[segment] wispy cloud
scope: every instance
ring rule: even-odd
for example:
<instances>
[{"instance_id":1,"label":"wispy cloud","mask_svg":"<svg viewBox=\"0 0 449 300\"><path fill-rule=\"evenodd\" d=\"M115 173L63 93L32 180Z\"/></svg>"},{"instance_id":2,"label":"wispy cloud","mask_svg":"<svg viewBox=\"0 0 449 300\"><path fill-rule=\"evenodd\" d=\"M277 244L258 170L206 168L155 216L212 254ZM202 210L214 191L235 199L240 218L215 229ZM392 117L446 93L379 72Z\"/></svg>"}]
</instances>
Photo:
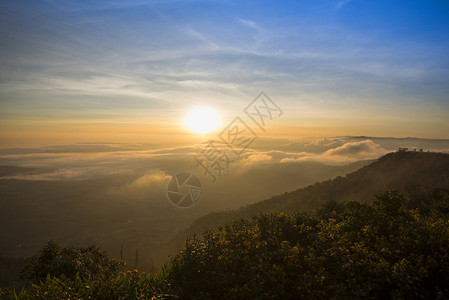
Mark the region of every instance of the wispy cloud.
<instances>
[{"instance_id":1,"label":"wispy cloud","mask_svg":"<svg viewBox=\"0 0 449 300\"><path fill-rule=\"evenodd\" d=\"M243 19L239 19L239 22L249 27L250 28L254 29L261 30L261 28L255 21Z\"/></svg>"},{"instance_id":2,"label":"wispy cloud","mask_svg":"<svg viewBox=\"0 0 449 300\"><path fill-rule=\"evenodd\" d=\"M352 4L347 0L316 6L306 2L293 5L272 4L268 8L257 7L252 14L242 15L239 3L211 2L199 9L190 2L172 1L122 1L90 3L72 2L33 2L32 9L22 3L3 3L0 18L2 31L0 43L5 46L0 49L0 105L2 118L17 119L38 112L43 117L86 115L93 111L102 112L101 117L113 121L124 115L131 119L143 109L147 109L148 118L160 117L159 109L176 113L166 115L168 120L191 103L210 100L213 104L240 103L242 95L249 99L261 90L269 91L291 107L312 114L318 109L325 119L332 120L332 106L347 107L345 118L369 115L362 108L371 105L370 111L382 116L393 106L403 106L405 114L412 109L408 102L413 101L429 108L429 114L414 110L413 115L423 119L447 109L448 76L445 31L439 27L424 31L420 34L411 34L406 22L380 13L386 3L372 4L373 11L359 7L360 18L346 20L335 16L341 12L334 10ZM408 18L417 17L420 5L413 3L414 13ZM440 136L447 132L447 127L436 126ZM391 123L400 122L400 116L392 114ZM429 127L423 130L430 135L436 131ZM434 37L422 38L427 32L433 32ZM309 120L318 127L324 125L315 120ZM307 109L301 106L307 97ZM182 3L183 9L172 9ZM320 106L320 101L325 101L327 106ZM437 122L444 123L443 116ZM430 4L429 9L438 9ZM323 13L329 18L322 19Z\"/></svg>"},{"instance_id":3,"label":"wispy cloud","mask_svg":"<svg viewBox=\"0 0 449 300\"><path fill-rule=\"evenodd\" d=\"M207 45L211 47L211 50L218 50L220 47L214 42L209 38L204 35L197 30L191 29L193 28L187 28L189 29L185 29L185 31L189 36L193 37L198 40L205 43Z\"/></svg>"},{"instance_id":4,"label":"wispy cloud","mask_svg":"<svg viewBox=\"0 0 449 300\"><path fill-rule=\"evenodd\" d=\"M353 1L354 0L345 0L338 2L336 7L339 9Z\"/></svg>"}]
</instances>

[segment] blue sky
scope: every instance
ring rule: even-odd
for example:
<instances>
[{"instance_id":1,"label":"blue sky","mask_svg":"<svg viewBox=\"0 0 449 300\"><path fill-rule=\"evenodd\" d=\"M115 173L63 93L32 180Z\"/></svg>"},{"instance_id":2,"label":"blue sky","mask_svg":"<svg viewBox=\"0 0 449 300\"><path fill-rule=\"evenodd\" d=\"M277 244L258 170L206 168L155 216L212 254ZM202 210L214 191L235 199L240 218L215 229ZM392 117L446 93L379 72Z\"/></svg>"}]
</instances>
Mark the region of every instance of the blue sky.
<instances>
[{"instance_id":1,"label":"blue sky","mask_svg":"<svg viewBox=\"0 0 449 300\"><path fill-rule=\"evenodd\" d=\"M445 1L219 1L188 1L1 1L0 7L0 110L1 137L13 144L28 136L41 136L49 141L73 134L73 141L87 140L106 132L107 139L120 140L123 136L115 135L117 124L123 124L121 134L137 138L136 128L149 127L163 129L160 134L182 132L179 121L188 108L206 104L218 108L227 120L235 116L263 89L287 111L277 128L288 135L357 135L410 136L449 138L449 2Z\"/></svg>"}]
</instances>

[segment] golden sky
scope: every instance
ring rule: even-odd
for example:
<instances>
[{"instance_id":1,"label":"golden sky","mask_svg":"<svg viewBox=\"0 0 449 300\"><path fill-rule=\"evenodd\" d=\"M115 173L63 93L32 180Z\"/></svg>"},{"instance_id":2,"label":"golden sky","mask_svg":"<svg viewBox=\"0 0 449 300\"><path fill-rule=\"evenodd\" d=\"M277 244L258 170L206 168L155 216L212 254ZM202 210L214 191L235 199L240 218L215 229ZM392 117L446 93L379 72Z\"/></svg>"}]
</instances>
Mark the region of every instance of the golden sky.
<instances>
[{"instance_id":1,"label":"golden sky","mask_svg":"<svg viewBox=\"0 0 449 300\"><path fill-rule=\"evenodd\" d=\"M449 139L449 5L443 1L394 1L337 1L221 2L188 0L184 1L107 1L62 3L46 1L4 2L0 5L0 133L1 147L30 146L85 142L130 142L168 144L181 144L213 139L237 116L244 116L244 109L262 90L284 111L282 116L271 121L266 131L257 132L260 136L294 138L312 136L393 136ZM191 133L184 124L188 111L201 106L212 107L222 118L217 130L204 134Z\"/></svg>"}]
</instances>

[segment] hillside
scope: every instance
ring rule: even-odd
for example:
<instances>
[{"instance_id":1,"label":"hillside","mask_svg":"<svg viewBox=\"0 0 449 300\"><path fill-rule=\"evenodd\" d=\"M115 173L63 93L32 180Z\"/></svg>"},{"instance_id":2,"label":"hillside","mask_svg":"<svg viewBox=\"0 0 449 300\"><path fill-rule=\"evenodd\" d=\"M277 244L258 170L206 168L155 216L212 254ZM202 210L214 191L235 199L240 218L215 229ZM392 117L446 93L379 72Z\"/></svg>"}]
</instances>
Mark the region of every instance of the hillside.
<instances>
[{"instance_id":1,"label":"hillside","mask_svg":"<svg viewBox=\"0 0 449 300\"><path fill-rule=\"evenodd\" d=\"M0 297L10 295L12 299L230 299L448 299L449 263L449 189L436 189L424 192L418 197L406 197L395 189L376 196L372 201L365 203L354 201L342 203L332 202L325 205L315 212L277 213L254 216L249 219L236 221L223 227L211 228L200 238L194 236L187 239L184 246L159 274L146 274L137 270L124 272L118 271L121 264L108 258L104 252L94 246L83 248L76 247L62 248L53 243L48 243L42 250L29 260L24 272L29 284L18 295L9 289L0 289Z\"/></svg>"},{"instance_id":2,"label":"hillside","mask_svg":"<svg viewBox=\"0 0 449 300\"><path fill-rule=\"evenodd\" d=\"M312 294L332 295L383 298L387 295L438 297L449 292L444 287L447 280L448 220L449 154L435 153L398 152L388 154L352 173L277 196L236 210L211 214L199 219L186 231L180 234L157 253L152 252L153 260L166 258L167 252L176 254L162 272L154 275L136 272L103 274L89 279L49 279L26 292L21 299L27 299L28 295L44 294L90 295L118 297L135 293L136 286L140 286L138 299L152 297L161 293L186 298L235 298L239 295L246 295L250 298L310 298ZM200 238L187 235L207 232ZM444 262L444 269L439 267L436 261ZM226 223L226 226L213 226ZM76 258L73 265L78 266Z\"/></svg>"},{"instance_id":3,"label":"hillside","mask_svg":"<svg viewBox=\"0 0 449 300\"><path fill-rule=\"evenodd\" d=\"M246 218L263 213L278 212L312 211L329 201L346 201L355 200L365 202L371 200L374 195L384 192L389 189L397 189L406 193L412 193L416 189L420 187L432 188L437 187L449 188L449 154L417 152L394 152L386 155L366 166L345 176L314 184L304 188L282 194L254 204L243 207L237 210L212 213L198 219L185 231L176 236L164 247L163 252L174 252L182 246L187 236L194 234L200 234L205 231L211 226L228 223L238 219Z\"/></svg>"}]
</instances>

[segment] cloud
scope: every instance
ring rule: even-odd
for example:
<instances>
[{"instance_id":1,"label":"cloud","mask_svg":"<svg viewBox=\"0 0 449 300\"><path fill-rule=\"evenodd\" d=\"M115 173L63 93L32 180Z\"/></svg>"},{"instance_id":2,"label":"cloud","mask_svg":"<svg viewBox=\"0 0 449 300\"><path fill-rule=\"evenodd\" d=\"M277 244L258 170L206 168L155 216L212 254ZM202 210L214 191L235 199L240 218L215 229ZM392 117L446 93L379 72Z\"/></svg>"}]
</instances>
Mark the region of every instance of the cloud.
<instances>
[{"instance_id":1,"label":"cloud","mask_svg":"<svg viewBox=\"0 0 449 300\"><path fill-rule=\"evenodd\" d=\"M187 34L202 42L203 42L212 49L217 50L220 48L220 47L209 38L197 30L195 30L191 28L187 29L185 29L186 34Z\"/></svg>"},{"instance_id":2,"label":"cloud","mask_svg":"<svg viewBox=\"0 0 449 300\"><path fill-rule=\"evenodd\" d=\"M0 179L10 179L22 180L45 181L58 181L71 180L88 179L84 176L85 172L81 170L65 169L61 169L53 171L48 172L44 172L37 174L21 174L8 176L0 177Z\"/></svg>"},{"instance_id":3,"label":"cloud","mask_svg":"<svg viewBox=\"0 0 449 300\"><path fill-rule=\"evenodd\" d=\"M131 183L127 185L127 187L133 189L151 185L152 184L159 184L164 182L168 182L169 179L170 181L171 176L166 173L162 171L156 170L157 171L152 171L145 175L138 178Z\"/></svg>"},{"instance_id":4,"label":"cloud","mask_svg":"<svg viewBox=\"0 0 449 300\"><path fill-rule=\"evenodd\" d=\"M194 159L196 157L203 157L211 141L185 146L160 148L154 145L144 144L118 144L98 143L52 146L45 147L0 149L0 166L14 166L31 168L35 169L32 173L28 172L16 173L0 179L47 180L85 180L115 176L120 176L128 185L131 178L133 186L144 185L150 180L156 182L158 171L171 175L181 171L202 173ZM230 159L235 162L230 164L230 170L237 169L241 172L261 166L266 167L280 163L293 163L310 161L333 165L341 165L361 160L375 159L399 148L419 149L442 152L447 152L449 148L449 140L438 140L352 137L340 137L336 138L310 138L289 142L276 139L261 139L261 146L250 149L239 159L225 144L216 141L212 142L218 150L228 154Z\"/></svg>"},{"instance_id":5,"label":"cloud","mask_svg":"<svg viewBox=\"0 0 449 300\"><path fill-rule=\"evenodd\" d=\"M342 156L360 158L373 158L383 154L387 151L379 145L370 140L364 140L366 141L347 143L342 146L326 151L323 155L330 156Z\"/></svg>"},{"instance_id":6,"label":"cloud","mask_svg":"<svg viewBox=\"0 0 449 300\"><path fill-rule=\"evenodd\" d=\"M290 157L281 159L281 162L287 163L288 162L313 161L319 162L327 164L340 165L362 160L375 159L387 153L389 151L370 140L363 140L365 141L352 142L348 142L343 145L326 151L320 154L313 154L305 152L296 154L292 153Z\"/></svg>"},{"instance_id":7,"label":"cloud","mask_svg":"<svg viewBox=\"0 0 449 300\"><path fill-rule=\"evenodd\" d=\"M273 161L273 157L272 156L265 153L259 153L255 154L251 154L246 158L243 159L241 163L242 163L243 166L248 166L258 164L262 164L267 162L271 162Z\"/></svg>"},{"instance_id":8,"label":"cloud","mask_svg":"<svg viewBox=\"0 0 449 300\"><path fill-rule=\"evenodd\" d=\"M315 153L320 153L330 149L338 147L343 145L345 142L344 140L337 138L318 138L320 139L315 139L304 144L303 147L305 151Z\"/></svg>"},{"instance_id":9,"label":"cloud","mask_svg":"<svg viewBox=\"0 0 449 300\"><path fill-rule=\"evenodd\" d=\"M374 99L387 99L391 105L404 103L409 98L446 100L447 62L444 47L432 48L422 43L410 48L410 41L377 41L375 36L359 31L357 27L333 22L317 23L322 8L332 10L346 6L351 1L345 0L322 6L317 11L297 8L298 12L308 11L312 18L288 18L281 22L255 10L250 19L241 17L241 8L233 4L209 3L207 16L192 6L190 11L172 9L174 2L158 1L145 5L145 1L89 4L69 2L54 3L55 7L36 3L30 10L22 2L5 4L10 14L4 14L5 36L0 60L4 67L0 82L4 103L1 111L5 117L21 119L21 114L44 114L51 118L69 116L116 118L125 117L133 119L144 107L149 118L160 115L160 109L180 109L176 103L185 103L200 98L222 100L225 95L233 94L227 100L238 102L238 93L253 97L254 90L270 88L281 98L294 102L302 96L312 99L326 98L329 103L339 105L346 98L344 105L364 113L359 107L361 97L369 105L368 94ZM274 5L275 9L290 9L288 5ZM329 113L323 110L322 117L332 116L333 111ZM403 57L413 59L404 63ZM64 11L64 19L57 16ZM147 17L140 18L141 13Z\"/></svg>"},{"instance_id":10,"label":"cloud","mask_svg":"<svg viewBox=\"0 0 449 300\"><path fill-rule=\"evenodd\" d=\"M257 23L253 21L250 20L240 19L239 18L239 22L249 27L254 29L261 30L261 29Z\"/></svg>"},{"instance_id":11,"label":"cloud","mask_svg":"<svg viewBox=\"0 0 449 300\"><path fill-rule=\"evenodd\" d=\"M149 170L145 175L141 176L134 180L130 183L115 187L109 189L108 194L128 199L138 199L147 200L151 198L158 199L164 198L164 196L168 182L169 182L172 176L163 171L159 170Z\"/></svg>"},{"instance_id":12,"label":"cloud","mask_svg":"<svg viewBox=\"0 0 449 300\"><path fill-rule=\"evenodd\" d=\"M354 0L342 0L344 1L340 1L337 5L337 9L339 9L346 5L347 4L353 1Z\"/></svg>"}]
</instances>

